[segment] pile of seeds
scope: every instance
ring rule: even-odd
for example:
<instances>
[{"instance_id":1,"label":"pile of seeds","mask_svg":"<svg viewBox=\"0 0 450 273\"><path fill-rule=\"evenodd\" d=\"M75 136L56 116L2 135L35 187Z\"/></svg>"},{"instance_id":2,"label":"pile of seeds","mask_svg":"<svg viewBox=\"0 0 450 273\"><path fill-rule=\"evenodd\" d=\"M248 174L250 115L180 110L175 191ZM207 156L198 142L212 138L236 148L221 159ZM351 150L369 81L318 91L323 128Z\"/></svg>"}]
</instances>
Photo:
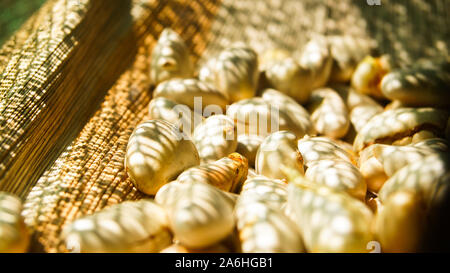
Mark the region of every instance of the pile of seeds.
<instances>
[{"instance_id":1,"label":"pile of seeds","mask_svg":"<svg viewBox=\"0 0 450 273\"><path fill-rule=\"evenodd\" d=\"M150 119L139 124L130 137L124 162L129 176L136 187L149 197L139 201L127 201L78 219L66 226L62 235L69 250L85 252L240 252L422 252L432 230L435 238L445 235L434 232L433 227L445 218L450 198L449 113L450 61L419 61L414 66L398 69L391 64L387 55L373 56L374 49L372 43L349 36L314 37L302 50L299 59L281 49L273 49L259 55L247 45L235 44L211 58L196 70L191 62L188 48L178 34L165 28L156 44L151 59L151 79L156 86L149 107ZM27 236L23 232L17 202L4 203L0 195L0 251L25 251Z\"/></svg>"}]
</instances>

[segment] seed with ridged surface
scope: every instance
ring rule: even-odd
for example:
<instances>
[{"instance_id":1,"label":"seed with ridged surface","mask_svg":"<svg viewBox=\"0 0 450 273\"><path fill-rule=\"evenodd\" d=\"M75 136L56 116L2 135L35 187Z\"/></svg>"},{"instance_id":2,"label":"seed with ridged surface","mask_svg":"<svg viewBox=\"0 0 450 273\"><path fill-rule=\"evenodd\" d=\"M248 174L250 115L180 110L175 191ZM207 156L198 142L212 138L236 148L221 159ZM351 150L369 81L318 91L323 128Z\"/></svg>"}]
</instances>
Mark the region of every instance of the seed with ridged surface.
<instances>
[{"instance_id":1,"label":"seed with ridged surface","mask_svg":"<svg viewBox=\"0 0 450 273\"><path fill-rule=\"evenodd\" d=\"M305 251L300 234L296 226L283 212L283 206L286 202L287 192L286 190L287 184L280 180L272 179L262 176L258 176L246 180L243 186L235 207L235 215L243 252L251 253L258 252L303 252Z\"/></svg>"},{"instance_id":2,"label":"seed with ridged surface","mask_svg":"<svg viewBox=\"0 0 450 273\"><path fill-rule=\"evenodd\" d=\"M250 98L254 96L256 91L259 75L258 68L258 61L256 52L250 48L243 45L236 45L222 51L219 55L209 61L200 71L199 78L212 84L219 90L229 98L231 102L235 102L244 99Z\"/></svg>"},{"instance_id":3,"label":"seed with ridged surface","mask_svg":"<svg viewBox=\"0 0 450 273\"><path fill-rule=\"evenodd\" d=\"M381 82L381 86L383 95L392 100L396 100L400 101L406 105L419 107L427 106L434 107L450 105L450 99L448 101L450 85L450 63L443 63L430 66L422 66L420 65L400 70L394 71L386 75Z\"/></svg>"},{"instance_id":4,"label":"seed with ridged surface","mask_svg":"<svg viewBox=\"0 0 450 273\"><path fill-rule=\"evenodd\" d=\"M156 87L153 93L153 98L164 97L171 100L179 104L187 105L190 108L197 111L201 110L213 112L222 111L228 103L228 99L210 84L195 79L189 78L187 79L173 79L162 82ZM196 110L196 104L198 105Z\"/></svg>"},{"instance_id":5,"label":"seed with ridged surface","mask_svg":"<svg viewBox=\"0 0 450 273\"><path fill-rule=\"evenodd\" d=\"M337 139L345 136L349 128L350 123L348 110L344 102L337 92L330 88L322 88L312 91L309 103L308 109L311 113L311 119L317 132L329 137Z\"/></svg>"},{"instance_id":6,"label":"seed with ridged surface","mask_svg":"<svg viewBox=\"0 0 450 273\"><path fill-rule=\"evenodd\" d=\"M170 28L166 28L162 32L152 52L151 59L151 64L150 75L152 82L156 85L163 81L176 77L185 78L191 77L193 73L193 66L191 62L188 49L184 42L178 34Z\"/></svg>"},{"instance_id":7,"label":"seed with ridged surface","mask_svg":"<svg viewBox=\"0 0 450 273\"><path fill-rule=\"evenodd\" d=\"M198 152L194 144L186 134L182 133L173 125L168 122L161 120L149 120L138 125L130 137L127 148L125 162L126 169L131 180L138 189L143 192L150 195L154 195L161 186L173 179L184 170L200 163Z\"/></svg>"},{"instance_id":8,"label":"seed with ridged surface","mask_svg":"<svg viewBox=\"0 0 450 273\"><path fill-rule=\"evenodd\" d=\"M310 135L315 134L315 129L308 111L304 108L292 98L274 89L265 89L262 94L262 99L266 101L273 107L277 107L279 112L279 126L280 130L288 130L292 132L299 138L303 137L306 133Z\"/></svg>"},{"instance_id":9,"label":"seed with ridged surface","mask_svg":"<svg viewBox=\"0 0 450 273\"><path fill-rule=\"evenodd\" d=\"M149 105L149 115L151 119L161 119L167 121L171 123L190 136L194 130L196 126L200 124L203 120L202 115L198 113L191 110L188 106L180 104L170 100L162 97L152 99Z\"/></svg>"},{"instance_id":10,"label":"seed with ridged surface","mask_svg":"<svg viewBox=\"0 0 450 273\"><path fill-rule=\"evenodd\" d=\"M235 152L237 145L237 129L232 119L224 115L220 114L211 116L205 119L203 123L195 128L192 139L198 151L201 163L205 163L217 160L234 152Z\"/></svg>"},{"instance_id":11,"label":"seed with ridged surface","mask_svg":"<svg viewBox=\"0 0 450 273\"><path fill-rule=\"evenodd\" d=\"M356 164L354 157L348 152L344 149L335 141L326 137L314 137L306 136L298 141L298 148L303 158L305 166L309 166L310 163L314 161L328 159L332 159L345 160L351 163Z\"/></svg>"},{"instance_id":12,"label":"seed with ridged surface","mask_svg":"<svg viewBox=\"0 0 450 273\"><path fill-rule=\"evenodd\" d=\"M345 160L329 159L315 161L309 164L304 176L308 179L316 183L327 186L341 192L345 192L360 200L364 200L366 194L367 186L364 178L356 166Z\"/></svg>"},{"instance_id":13,"label":"seed with ridged surface","mask_svg":"<svg viewBox=\"0 0 450 273\"><path fill-rule=\"evenodd\" d=\"M166 185L161 191L166 191L156 195L155 201L160 203L167 209L169 217L170 225L174 233L176 239L182 244L190 248L205 248L213 245L222 240L230 234L234 227L233 208L232 201L226 197L224 192L208 184L199 182L188 182L182 183L175 181Z\"/></svg>"},{"instance_id":14,"label":"seed with ridged surface","mask_svg":"<svg viewBox=\"0 0 450 273\"><path fill-rule=\"evenodd\" d=\"M290 175L288 187L288 208L289 216L297 225L301 233L308 252L318 253L327 252L367 252L366 245L373 240L373 236L371 232L371 228L373 217L371 210L362 202L348 195L333 191L329 188L307 180L297 173L296 175Z\"/></svg>"},{"instance_id":15,"label":"seed with ridged surface","mask_svg":"<svg viewBox=\"0 0 450 273\"><path fill-rule=\"evenodd\" d=\"M332 56L333 56L333 65L330 77L330 82L348 82L351 78L357 65L365 56L369 55L372 48L373 48L373 44L371 41L358 37L347 35L335 35L333 36L329 36L328 40Z\"/></svg>"},{"instance_id":16,"label":"seed with ridged surface","mask_svg":"<svg viewBox=\"0 0 450 273\"><path fill-rule=\"evenodd\" d=\"M277 90L293 98L297 101L302 104L306 103L310 95L311 89L311 76L312 72L306 68L302 68L294 59L289 57L285 59L274 62L267 68L265 72L265 76L270 85Z\"/></svg>"},{"instance_id":17,"label":"seed with ridged surface","mask_svg":"<svg viewBox=\"0 0 450 273\"><path fill-rule=\"evenodd\" d=\"M449 116L449 112L433 108L399 108L385 111L372 117L366 125L358 132L353 145L355 152L359 152L366 147L375 143L403 145L411 143L414 135L424 130L432 132L427 138L432 138L436 136L442 136L445 129L447 120ZM399 141L405 140L404 143ZM424 140L422 138L417 141Z\"/></svg>"},{"instance_id":18,"label":"seed with ridged surface","mask_svg":"<svg viewBox=\"0 0 450 273\"><path fill-rule=\"evenodd\" d=\"M330 76L333 63L333 61L329 47L328 43L325 37L318 36L315 37L306 44L299 59L299 65L307 70L311 71L311 89L319 88L325 86Z\"/></svg>"},{"instance_id":19,"label":"seed with ridged surface","mask_svg":"<svg viewBox=\"0 0 450 273\"><path fill-rule=\"evenodd\" d=\"M295 135L288 131L280 131L272 134L267 137L260 146L256 155L255 168L258 174L261 174L270 178L281 179L287 178L282 169L284 167L292 168L303 174L304 173L303 160L302 156L297 148L297 139Z\"/></svg>"},{"instance_id":20,"label":"seed with ridged surface","mask_svg":"<svg viewBox=\"0 0 450 273\"><path fill-rule=\"evenodd\" d=\"M439 182L442 177L450 176L450 156L446 153L436 153L438 154L433 154L407 165L399 170L385 182L379 193L379 197L382 202L385 202L389 197L389 196L398 191L409 191L414 194L415 194L428 205L434 203L438 204L447 200L440 200L439 197L442 197L438 193L443 191L448 188L450 184L442 183Z\"/></svg>"},{"instance_id":21,"label":"seed with ridged surface","mask_svg":"<svg viewBox=\"0 0 450 273\"><path fill-rule=\"evenodd\" d=\"M233 153L228 156L213 162L190 168L179 175L176 180L181 183L186 182L203 182L214 186L224 191L233 192L240 188L247 176L248 168L248 162L246 158L237 153Z\"/></svg>"},{"instance_id":22,"label":"seed with ridged surface","mask_svg":"<svg viewBox=\"0 0 450 273\"><path fill-rule=\"evenodd\" d=\"M146 199L138 201L127 201L102 210L90 215L79 218L64 228L62 237L70 251L77 252L140 252L158 252L168 246L172 243L172 236L169 229L167 216L165 210L150 199Z\"/></svg>"}]
</instances>

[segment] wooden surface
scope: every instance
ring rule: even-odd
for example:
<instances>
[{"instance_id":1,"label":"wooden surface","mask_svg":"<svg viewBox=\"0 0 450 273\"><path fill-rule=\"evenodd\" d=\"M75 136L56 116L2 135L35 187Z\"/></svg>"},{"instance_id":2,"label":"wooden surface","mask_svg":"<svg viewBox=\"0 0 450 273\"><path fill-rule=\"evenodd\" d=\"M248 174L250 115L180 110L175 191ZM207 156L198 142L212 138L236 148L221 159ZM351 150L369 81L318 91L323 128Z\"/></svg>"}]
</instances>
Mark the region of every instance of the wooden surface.
<instances>
[{"instance_id":1,"label":"wooden surface","mask_svg":"<svg viewBox=\"0 0 450 273\"><path fill-rule=\"evenodd\" d=\"M259 52L271 47L282 47L296 54L313 34L349 34L376 40L382 52L391 54L399 65L409 64L419 57L448 56L449 42L449 0L381 0L382 6L368 6L364 0L318 0L216 1L198 0L159 1L155 0L113 1L80 1L83 5L76 8L74 22L67 19L61 21L61 14L72 14L75 10L64 5L72 1L49 0L0 51L0 131L0 189L19 193L25 200L26 223L33 232L33 250L54 252L66 250L59 237L63 227L74 219L119 202L141 198L141 194L129 182L123 166L123 161L128 138L135 126L146 118L152 88L149 78L149 59L152 48L163 27L172 27L186 40L194 60L210 57L234 41L245 41ZM45 30L46 22L52 22L53 31Z\"/></svg>"}]
</instances>

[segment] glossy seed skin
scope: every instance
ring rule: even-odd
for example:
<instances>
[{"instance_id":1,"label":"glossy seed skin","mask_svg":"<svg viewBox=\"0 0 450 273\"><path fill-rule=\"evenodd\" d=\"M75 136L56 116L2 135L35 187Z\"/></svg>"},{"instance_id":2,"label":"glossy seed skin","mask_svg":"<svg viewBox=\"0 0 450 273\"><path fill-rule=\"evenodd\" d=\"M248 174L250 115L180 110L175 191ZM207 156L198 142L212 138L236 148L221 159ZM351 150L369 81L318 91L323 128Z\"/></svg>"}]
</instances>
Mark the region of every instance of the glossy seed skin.
<instances>
[{"instance_id":1,"label":"glossy seed skin","mask_svg":"<svg viewBox=\"0 0 450 273\"><path fill-rule=\"evenodd\" d=\"M196 182L203 182L214 186L226 192L235 192L241 187L247 176L248 170L248 162L246 158L237 153L233 153L228 156L213 162L190 168L183 172L177 177L177 181L183 183L195 181Z\"/></svg>"},{"instance_id":2,"label":"glossy seed skin","mask_svg":"<svg viewBox=\"0 0 450 273\"><path fill-rule=\"evenodd\" d=\"M374 192L378 192L386 180L394 175L399 170L405 166L421 160L430 155L448 152L448 144L444 139L432 138L417 143L404 146L399 146L380 144L374 144L363 150L360 155L359 162L359 166L360 170L367 182L369 189Z\"/></svg>"},{"instance_id":3,"label":"glossy seed skin","mask_svg":"<svg viewBox=\"0 0 450 273\"><path fill-rule=\"evenodd\" d=\"M286 190L287 184L279 180L275 180L260 176L246 180L244 184L235 208L235 214L240 240L242 244L242 251L245 253L259 253L306 252L299 232L295 224L283 213L282 208L286 201L287 194Z\"/></svg>"},{"instance_id":4,"label":"glossy seed skin","mask_svg":"<svg viewBox=\"0 0 450 273\"><path fill-rule=\"evenodd\" d=\"M30 234L26 227L22 215L21 217L22 205L21 200L14 195L6 192L0 192L0 253L22 253L27 251L30 241Z\"/></svg>"},{"instance_id":5,"label":"glossy seed skin","mask_svg":"<svg viewBox=\"0 0 450 273\"><path fill-rule=\"evenodd\" d=\"M268 136L259 147L256 157L255 166L257 173L275 179L283 179L287 178L282 168L288 167L296 170L303 174L304 173L303 160L302 156L297 148L297 139L295 135L288 131L279 131ZM277 165L273 163L277 161Z\"/></svg>"},{"instance_id":6,"label":"glossy seed skin","mask_svg":"<svg viewBox=\"0 0 450 273\"><path fill-rule=\"evenodd\" d=\"M235 152L238 144L237 137L237 129L232 119L224 115L213 115L204 120L204 122L197 127L194 131L192 139L199 153L201 163L206 163L214 161Z\"/></svg>"},{"instance_id":7,"label":"glossy seed skin","mask_svg":"<svg viewBox=\"0 0 450 273\"><path fill-rule=\"evenodd\" d=\"M371 56L367 56L359 63L354 72L352 76L351 83L352 87L358 92L378 98L383 100L384 96L381 90L381 82L384 76L389 72L390 68L388 57L386 56L375 58Z\"/></svg>"},{"instance_id":8,"label":"glossy seed skin","mask_svg":"<svg viewBox=\"0 0 450 273\"><path fill-rule=\"evenodd\" d=\"M408 191L400 191L391 195L384 203L381 209L377 212L375 229L377 238L380 242L383 252L392 253L392 252L403 253L407 253L420 252L420 246L424 237L426 216L425 206L418 196Z\"/></svg>"},{"instance_id":9,"label":"glossy seed skin","mask_svg":"<svg viewBox=\"0 0 450 273\"><path fill-rule=\"evenodd\" d=\"M217 56L212 59L200 70L199 78L212 84L219 90L228 97L231 102L236 102L240 100L250 98L255 95L259 77L258 64L258 56L254 50L244 45L235 45L224 50Z\"/></svg>"},{"instance_id":10,"label":"glossy seed skin","mask_svg":"<svg viewBox=\"0 0 450 273\"><path fill-rule=\"evenodd\" d=\"M344 102L335 90L328 88L320 88L312 91L308 109L311 113L311 119L317 132L331 138L337 139L345 136L350 126L350 122L348 110Z\"/></svg>"},{"instance_id":11,"label":"glossy seed skin","mask_svg":"<svg viewBox=\"0 0 450 273\"><path fill-rule=\"evenodd\" d=\"M187 135L182 133L174 125L162 120L151 120L139 124L130 137L127 149L125 161L126 170L131 180L138 189L143 192L150 195L154 195L161 186L173 179L183 171L188 168L200 164L200 159L197 150L194 144Z\"/></svg>"},{"instance_id":12,"label":"glossy seed skin","mask_svg":"<svg viewBox=\"0 0 450 273\"><path fill-rule=\"evenodd\" d=\"M395 141L400 140L405 137L411 137L416 133L421 130L429 128L435 133L440 134L444 131L449 114L447 111L434 108L399 108L385 111L372 117L369 121L360 131L356 137L354 143L354 151L359 153L363 149L368 146L375 143L390 144L395 144Z\"/></svg>"},{"instance_id":13,"label":"glossy seed skin","mask_svg":"<svg viewBox=\"0 0 450 273\"><path fill-rule=\"evenodd\" d=\"M311 84L310 88L313 90L325 86L330 76L333 65L333 60L329 46L329 45L325 37L317 36L310 40L304 47L298 62L300 66L310 71L311 71Z\"/></svg>"},{"instance_id":14,"label":"glossy seed skin","mask_svg":"<svg viewBox=\"0 0 450 273\"><path fill-rule=\"evenodd\" d=\"M280 118L279 121L279 127L283 129L280 130L288 130L292 132L299 138L300 138L307 134L311 135L316 133L314 126L311 120L311 117L307 110L293 99L290 97L274 89L265 89L262 93L262 99L269 103L273 107L277 107Z\"/></svg>"},{"instance_id":15,"label":"glossy seed skin","mask_svg":"<svg viewBox=\"0 0 450 273\"><path fill-rule=\"evenodd\" d=\"M381 89L384 96L391 100L397 100L409 106L422 107L443 107L450 106L450 101L448 101L450 85L450 67L449 63L442 63L429 67L420 65L399 70L390 73L384 77L381 83Z\"/></svg>"},{"instance_id":16,"label":"glossy seed skin","mask_svg":"<svg viewBox=\"0 0 450 273\"><path fill-rule=\"evenodd\" d=\"M357 65L365 56L369 55L373 45L371 41L359 37L355 37L348 35L334 35L328 37L328 41L333 59L333 66L331 72L329 81L336 83L344 83L350 81L353 73Z\"/></svg>"},{"instance_id":17,"label":"glossy seed skin","mask_svg":"<svg viewBox=\"0 0 450 273\"><path fill-rule=\"evenodd\" d=\"M311 90L312 90L310 81L312 72L309 70L300 66L293 58L290 57L285 59L274 62L267 68L265 72L265 76L268 81L272 87L287 95L291 97L301 104L303 104L307 102L309 98Z\"/></svg>"},{"instance_id":18,"label":"glossy seed skin","mask_svg":"<svg viewBox=\"0 0 450 273\"><path fill-rule=\"evenodd\" d=\"M156 87L153 93L154 98L164 97L173 101L179 104L187 105L190 109L198 111L202 110L205 112L211 112L207 114L217 113L219 111L223 111L228 103L228 99L212 85L192 78L183 79L176 78L162 82Z\"/></svg>"},{"instance_id":19,"label":"glossy seed skin","mask_svg":"<svg viewBox=\"0 0 450 273\"><path fill-rule=\"evenodd\" d=\"M341 147L337 142L329 138L323 137L314 137L307 136L297 141L298 149L302 155L304 162L305 166L309 166L313 162L319 160L331 159L332 160L336 159L339 160L345 160L353 164L356 164L356 161L352 154L347 151Z\"/></svg>"},{"instance_id":20,"label":"glossy seed skin","mask_svg":"<svg viewBox=\"0 0 450 273\"><path fill-rule=\"evenodd\" d=\"M264 138L260 136L252 134L250 135L246 134L242 134L237 136L238 144L236 150L236 152L244 156L248 161L248 163L250 167L254 167L255 166L255 162L257 151L259 147L264 140Z\"/></svg>"},{"instance_id":21,"label":"glossy seed skin","mask_svg":"<svg viewBox=\"0 0 450 273\"><path fill-rule=\"evenodd\" d=\"M174 125L189 136L191 136L196 126L198 126L203 120L202 115L196 112L192 111L189 107L185 105L179 104L171 100L162 97L151 99L149 106L149 115L151 119L161 119L169 122Z\"/></svg>"},{"instance_id":22,"label":"glossy seed skin","mask_svg":"<svg viewBox=\"0 0 450 273\"><path fill-rule=\"evenodd\" d=\"M313 253L344 252L367 252L366 248L368 243L373 240L373 236L371 232L371 227L373 219L373 215L369 208L362 202L346 194L335 192L326 187L320 186L299 176L295 178L290 178L287 190L288 192L288 209L290 218L296 223L300 230L306 247L308 251Z\"/></svg>"},{"instance_id":23,"label":"glossy seed skin","mask_svg":"<svg viewBox=\"0 0 450 273\"><path fill-rule=\"evenodd\" d=\"M173 78L187 78L193 76L193 66L190 59L190 54L188 49L181 37L176 32L169 28L165 28L162 32L152 52L151 59L151 68L150 77L154 85L156 85L163 81Z\"/></svg>"},{"instance_id":24,"label":"glossy seed skin","mask_svg":"<svg viewBox=\"0 0 450 273\"><path fill-rule=\"evenodd\" d=\"M351 163L345 160L340 160L336 159L330 160L325 159L312 162L308 167L305 173L305 178L306 178L314 182L334 189L338 191L347 193L351 196L363 201L366 195L367 186L363 176L358 169Z\"/></svg>"},{"instance_id":25,"label":"glossy seed skin","mask_svg":"<svg viewBox=\"0 0 450 273\"><path fill-rule=\"evenodd\" d=\"M213 245L226 238L232 231L235 224L233 216L233 207L232 200L224 196L224 192L208 184L199 182L190 182L182 183L174 181L168 184L162 189L162 193L156 196L155 201L159 203L167 209L169 217L170 226L174 233L176 239L182 244L190 248L205 248Z\"/></svg>"},{"instance_id":26,"label":"glossy seed skin","mask_svg":"<svg viewBox=\"0 0 450 273\"><path fill-rule=\"evenodd\" d=\"M272 105L265 100L259 97L254 97L254 98L242 100L229 106L227 110L227 116L231 118L235 123L238 135L245 134L254 134L263 137L267 136L271 133L285 128L279 126L285 123L282 115L280 115L278 107L272 107Z\"/></svg>"},{"instance_id":27,"label":"glossy seed skin","mask_svg":"<svg viewBox=\"0 0 450 273\"><path fill-rule=\"evenodd\" d=\"M440 195L436 194L449 186L444 183L439 183L440 179L448 175L450 168L450 158L448 153L439 153L437 154L433 154L405 166L399 170L385 182L379 193L379 199L383 202L388 199L390 195L398 191L409 191L417 195L428 206L433 203L439 204L438 203L446 200L439 200Z\"/></svg>"},{"instance_id":28,"label":"glossy seed skin","mask_svg":"<svg viewBox=\"0 0 450 273\"><path fill-rule=\"evenodd\" d=\"M140 201L128 201L118 204L112 206L90 215L82 217L69 224L62 233L62 237L70 251L86 253L141 252L158 252L168 246L172 243L172 236L170 231L166 211L160 206L148 198Z\"/></svg>"}]
</instances>

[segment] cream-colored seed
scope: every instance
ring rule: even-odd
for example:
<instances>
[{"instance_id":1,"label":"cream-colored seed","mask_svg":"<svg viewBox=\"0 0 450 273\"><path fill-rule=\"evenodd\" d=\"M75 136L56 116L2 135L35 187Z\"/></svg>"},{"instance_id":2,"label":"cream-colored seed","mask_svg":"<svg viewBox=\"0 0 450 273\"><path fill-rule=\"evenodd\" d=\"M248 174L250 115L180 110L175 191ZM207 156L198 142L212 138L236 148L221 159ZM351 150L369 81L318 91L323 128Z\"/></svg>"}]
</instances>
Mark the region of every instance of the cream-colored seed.
<instances>
[{"instance_id":1,"label":"cream-colored seed","mask_svg":"<svg viewBox=\"0 0 450 273\"><path fill-rule=\"evenodd\" d=\"M177 181L182 183L191 182L203 182L214 186L222 190L229 192L234 192L238 191L247 177L248 167L248 162L246 158L237 153L233 153L227 157L222 158L216 161L191 168L183 172L177 177Z\"/></svg>"},{"instance_id":2,"label":"cream-colored seed","mask_svg":"<svg viewBox=\"0 0 450 273\"><path fill-rule=\"evenodd\" d=\"M201 163L205 163L217 160L236 151L238 142L237 139L237 129L232 119L224 115L213 115L208 118L194 130L193 137L193 141L198 151Z\"/></svg>"},{"instance_id":3,"label":"cream-colored seed","mask_svg":"<svg viewBox=\"0 0 450 273\"><path fill-rule=\"evenodd\" d=\"M260 136L256 135L252 135L242 134L238 136L237 140L238 142L236 152L242 155L249 160L248 161L249 166L253 167L255 166L255 162L257 151L259 147L264 140L264 138Z\"/></svg>"},{"instance_id":4,"label":"cream-colored seed","mask_svg":"<svg viewBox=\"0 0 450 273\"><path fill-rule=\"evenodd\" d=\"M417 145L398 146L379 144L375 144L368 147L361 152L359 162L360 170L367 182L369 189L374 192L378 192L386 180L402 168L417 161L423 160L427 156L435 154L448 152L448 145L443 139L430 139L416 143Z\"/></svg>"},{"instance_id":5,"label":"cream-colored seed","mask_svg":"<svg viewBox=\"0 0 450 273\"><path fill-rule=\"evenodd\" d=\"M292 132L299 138L303 137L306 134L312 135L315 134L314 126L311 120L310 114L299 104L295 100L288 96L274 89L267 89L262 92L262 99L269 103L273 107L277 107L279 116L278 123L280 130L288 130Z\"/></svg>"},{"instance_id":6,"label":"cream-colored seed","mask_svg":"<svg viewBox=\"0 0 450 273\"><path fill-rule=\"evenodd\" d=\"M156 85L163 81L175 78L187 78L193 76L193 65L190 60L189 51L185 43L178 34L171 29L167 28L162 31L162 32L152 52L151 61L150 77L154 85Z\"/></svg>"},{"instance_id":7,"label":"cream-colored seed","mask_svg":"<svg viewBox=\"0 0 450 273\"><path fill-rule=\"evenodd\" d=\"M325 37L317 36L312 39L304 46L303 50L299 59L299 65L305 69L311 71L311 90L325 86L329 78L333 64L333 58L332 58L328 43Z\"/></svg>"},{"instance_id":8,"label":"cream-colored seed","mask_svg":"<svg viewBox=\"0 0 450 273\"><path fill-rule=\"evenodd\" d=\"M161 119L170 122L182 131L190 136L194 130L203 120L202 115L198 113L191 110L188 106L180 104L170 100L162 97L152 99L149 105L149 115L151 119Z\"/></svg>"},{"instance_id":9,"label":"cream-colored seed","mask_svg":"<svg viewBox=\"0 0 450 273\"><path fill-rule=\"evenodd\" d=\"M443 183L439 183L439 180L449 174L450 166L450 158L447 153L439 153L435 154L432 154L405 166L399 170L385 182L379 193L380 201L385 202L389 197L389 196L398 191L409 191L414 194L415 194L427 205L434 203L438 203L442 200L436 200L436 192L439 192L441 188L448 187Z\"/></svg>"},{"instance_id":10,"label":"cream-colored seed","mask_svg":"<svg viewBox=\"0 0 450 273\"><path fill-rule=\"evenodd\" d=\"M215 113L222 113L228 103L227 97L210 84L191 78L187 79L173 79L162 82L156 87L153 93L153 98L164 97L173 101L179 104L187 105L191 109L198 111L202 110L206 116Z\"/></svg>"},{"instance_id":11,"label":"cream-colored seed","mask_svg":"<svg viewBox=\"0 0 450 273\"><path fill-rule=\"evenodd\" d=\"M334 189L341 192L345 192L354 197L363 201L366 195L367 186L363 176L357 168L351 163L345 160L329 159L325 159L312 162L308 165L308 169L305 173L306 178L314 182Z\"/></svg>"},{"instance_id":12,"label":"cream-colored seed","mask_svg":"<svg viewBox=\"0 0 450 273\"><path fill-rule=\"evenodd\" d=\"M246 134L248 135L253 134L264 137L268 136L272 132L284 129L280 124L286 124L282 115L279 115L278 107L272 107L270 103L259 97L254 97L256 98L247 99L234 103L227 108L227 116L234 120L237 130L237 135Z\"/></svg>"},{"instance_id":13,"label":"cream-colored seed","mask_svg":"<svg viewBox=\"0 0 450 273\"><path fill-rule=\"evenodd\" d=\"M258 175L247 179L244 183L237 202L243 203L250 202L260 202L267 206L273 207L280 210L285 203L287 199L287 190L286 192L287 183L282 180L269 178L262 175Z\"/></svg>"},{"instance_id":14,"label":"cream-colored seed","mask_svg":"<svg viewBox=\"0 0 450 273\"><path fill-rule=\"evenodd\" d=\"M335 90L328 88L323 88L312 91L308 108L311 113L311 119L317 132L326 136L337 139L345 136L350 126L350 122L348 110L344 102Z\"/></svg>"},{"instance_id":15,"label":"cream-colored seed","mask_svg":"<svg viewBox=\"0 0 450 273\"><path fill-rule=\"evenodd\" d=\"M66 226L62 233L62 237L69 251L78 252L97 252L101 253L108 252L158 252L168 246L172 243L172 237L169 227L166 212L163 208L149 199L137 201L127 201L102 210L91 215L85 216L78 219Z\"/></svg>"},{"instance_id":16,"label":"cream-colored seed","mask_svg":"<svg viewBox=\"0 0 450 273\"><path fill-rule=\"evenodd\" d=\"M365 39L348 35L339 36L337 35L327 37L333 59L333 65L330 76L330 82L348 82L351 78L354 71L357 65L364 57L368 55L373 47L372 41Z\"/></svg>"},{"instance_id":17,"label":"cream-colored seed","mask_svg":"<svg viewBox=\"0 0 450 273\"><path fill-rule=\"evenodd\" d=\"M167 208L171 228L176 238L182 244L190 248L205 248L213 245L222 240L230 234L234 227L233 209L232 200L224 196L224 192L208 184L199 182L188 182L184 183L176 182L172 182L161 189L162 193L156 195L155 201Z\"/></svg>"},{"instance_id":18,"label":"cream-colored seed","mask_svg":"<svg viewBox=\"0 0 450 273\"><path fill-rule=\"evenodd\" d=\"M378 144L367 147L360 153L359 162L359 169L365 180L367 184L368 189L373 192L378 192L382 186L388 178L383 165L381 161L374 154L374 150Z\"/></svg>"},{"instance_id":19,"label":"cream-colored seed","mask_svg":"<svg viewBox=\"0 0 450 273\"><path fill-rule=\"evenodd\" d=\"M200 79L211 83L219 90L232 102L236 102L240 100L250 98L254 96L256 91L259 76L258 69L258 60L256 52L250 48L242 45L236 45L223 51L216 57L205 65L200 71L199 76Z\"/></svg>"},{"instance_id":20,"label":"cream-colored seed","mask_svg":"<svg viewBox=\"0 0 450 273\"><path fill-rule=\"evenodd\" d=\"M397 145L411 143L413 134L421 130L430 128L436 132L444 132L449 113L444 110L433 108L399 108L397 109L388 110L374 116L368 122L360 131L356 137L354 143L354 151L358 153L363 149L368 146L375 143L391 144L398 140Z\"/></svg>"},{"instance_id":21,"label":"cream-colored seed","mask_svg":"<svg viewBox=\"0 0 450 273\"><path fill-rule=\"evenodd\" d=\"M376 219L375 230L377 238L380 242L383 252L398 252L402 253L409 252L416 252L420 251L420 245L424 237L426 217L425 207L421 200L413 193L406 191L399 191L392 194L384 203L381 209L377 212Z\"/></svg>"},{"instance_id":22,"label":"cream-colored seed","mask_svg":"<svg viewBox=\"0 0 450 273\"><path fill-rule=\"evenodd\" d=\"M367 244L373 240L373 236L371 232L371 227L373 219L373 215L370 209L362 202L348 195L331 190L329 187L321 186L304 178L297 173L294 177L290 177L288 187L288 206L289 216L297 225L302 234L305 245L309 252L367 252Z\"/></svg>"},{"instance_id":23,"label":"cream-colored seed","mask_svg":"<svg viewBox=\"0 0 450 273\"><path fill-rule=\"evenodd\" d=\"M352 109L350 113L350 119L356 131L357 132L361 131L362 128L368 123L370 119L376 115L381 113L384 110L379 106L368 105L366 106L358 106Z\"/></svg>"},{"instance_id":24,"label":"cream-colored seed","mask_svg":"<svg viewBox=\"0 0 450 273\"><path fill-rule=\"evenodd\" d=\"M355 158L348 152L345 149L341 148L338 142L326 137L314 137L306 136L298 141L298 148L303 158L305 166L308 167L311 162L319 160L330 159L340 159L345 160L351 163L356 164Z\"/></svg>"},{"instance_id":25,"label":"cream-colored seed","mask_svg":"<svg viewBox=\"0 0 450 273\"><path fill-rule=\"evenodd\" d=\"M448 98L448 89L450 85L450 73L448 61L430 66L419 65L391 72L384 77L381 83L382 94L389 99L394 100L398 100L408 106L425 107L446 107L450 105Z\"/></svg>"},{"instance_id":26,"label":"cream-colored seed","mask_svg":"<svg viewBox=\"0 0 450 273\"><path fill-rule=\"evenodd\" d=\"M295 225L288 217L284 215L282 206L286 201L287 194L286 189L287 185L284 181L270 179L262 176L258 176L247 180L244 184L235 208L235 215L240 239L242 243L242 251L247 253L256 252L303 252L305 251L300 234Z\"/></svg>"},{"instance_id":27,"label":"cream-colored seed","mask_svg":"<svg viewBox=\"0 0 450 273\"><path fill-rule=\"evenodd\" d=\"M266 69L265 74L266 77L271 86L283 93L293 98L297 101L302 104L306 103L309 98L311 90L312 90L310 81L312 72L305 68L300 67L296 61L292 58L287 58L282 60L274 62Z\"/></svg>"},{"instance_id":28,"label":"cream-colored seed","mask_svg":"<svg viewBox=\"0 0 450 273\"><path fill-rule=\"evenodd\" d=\"M381 91L381 81L384 76L390 69L389 61L387 56L383 56L378 58L367 56L357 66L355 71L352 76L351 83L355 90L363 94L370 95L381 99L385 98Z\"/></svg>"},{"instance_id":29,"label":"cream-colored seed","mask_svg":"<svg viewBox=\"0 0 450 273\"><path fill-rule=\"evenodd\" d=\"M143 192L150 195L154 195L161 186L173 179L184 170L200 163L198 152L194 144L187 135L182 133L173 125L168 122L161 120L151 120L139 124L130 137L127 148L125 163L126 169L131 180L138 189Z\"/></svg>"},{"instance_id":30,"label":"cream-colored seed","mask_svg":"<svg viewBox=\"0 0 450 273\"><path fill-rule=\"evenodd\" d=\"M295 135L288 131L279 131L268 136L259 147L256 157L255 166L256 172L270 178L281 179L287 178L282 169L286 167L292 168L304 174L303 159L297 148L297 139Z\"/></svg>"}]
</instances>

